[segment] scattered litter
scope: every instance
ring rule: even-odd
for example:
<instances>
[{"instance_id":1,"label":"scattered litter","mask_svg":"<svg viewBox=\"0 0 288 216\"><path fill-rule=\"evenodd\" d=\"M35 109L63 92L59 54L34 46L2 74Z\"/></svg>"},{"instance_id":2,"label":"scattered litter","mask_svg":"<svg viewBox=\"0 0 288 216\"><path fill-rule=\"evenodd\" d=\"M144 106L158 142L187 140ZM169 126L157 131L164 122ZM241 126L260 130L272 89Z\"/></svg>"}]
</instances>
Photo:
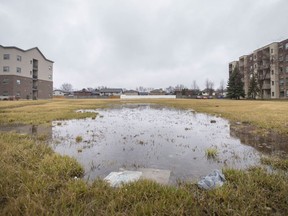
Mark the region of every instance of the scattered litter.
<instances>
[{"instance_id":1,"label":"scattered litter","mask_svg":"<svg viewBox=\"0 0 288 216\"><path fill-rule=\"evenodd\" d=\"M112 172L107 176L103 179L107 181L113 187L118 187L122 185L123 184L136 181L141 177L142 173L143 172L135 171L123 171L119 172Z\"/></svg>"},{"instance_id":2,"label":"scattered litter","mask_svg":"<svg viewBox=\"0 0 288 216\"><path fill-rule=\"evenodd\" d=\"M224 175L221 171L216 169L216 170L213 171L213 173L211 173L208 175L204 177L197 183L200 188L208 190L209 189L213 189L222 186L226 180Z\"/></svg>"},{"instance_id":3,"label":"scattered litter","mask_svg":"<svg viewBox=\"0 0 288 216\"><path fill-rule=\"evenodd\" d=\"M216 120L211 120L210 123L216 123Z\"/></svg>"}]
</instances>

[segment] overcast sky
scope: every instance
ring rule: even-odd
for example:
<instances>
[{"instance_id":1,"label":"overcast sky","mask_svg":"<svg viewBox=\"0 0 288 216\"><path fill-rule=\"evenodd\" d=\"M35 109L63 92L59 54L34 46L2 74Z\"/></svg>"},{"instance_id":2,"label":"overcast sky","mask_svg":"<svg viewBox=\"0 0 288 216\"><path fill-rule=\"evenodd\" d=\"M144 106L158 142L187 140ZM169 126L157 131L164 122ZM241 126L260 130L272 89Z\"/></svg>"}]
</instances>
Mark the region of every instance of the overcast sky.
<instances>
[{"instance_id":1,"label":"overcast sky","mask_svg":"<svg viewBox=\"0 0 288 216\"><path fill-rule=\"evenodd\" d=\"M62 83L71 83L74 89L103 86L133 89L139 86L161 88L182 84L190 88L195 79L200 88L204 88L206 79L213 81L216 88L220 85L221 80L228 81L228 63L256 49L272 42L288 39L288 0L52 0L48 1L38 0L0 0L0 44L4 46L16 46L22 49L38 47L46 57L54 62L54 88L60 87Z\"/></svg>"}]
</instances>

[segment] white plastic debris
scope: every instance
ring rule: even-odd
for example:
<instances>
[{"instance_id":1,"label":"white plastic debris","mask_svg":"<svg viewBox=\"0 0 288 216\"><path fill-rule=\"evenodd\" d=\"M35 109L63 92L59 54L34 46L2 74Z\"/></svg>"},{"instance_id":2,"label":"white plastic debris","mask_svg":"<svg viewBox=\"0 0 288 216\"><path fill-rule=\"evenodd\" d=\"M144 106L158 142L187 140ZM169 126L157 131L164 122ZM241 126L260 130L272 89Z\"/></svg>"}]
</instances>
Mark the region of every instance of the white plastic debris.
<instances>
[{"instance_id":1,"label":"white plastic debris","mask_svg":"<svg viewBox=\"0 0 288 216\"><path fill-rule=\"evenodd\" d=\"M123 171L119 172L112 172L107 176L103 179L107 181L113 187L118 187L122 185L123 184L136 181L139 180L142 174L142 172L138 171Z\"/></svg>"},{"instance_id":2,"label":"white plastic debris","mask_svg":"<svg viewBox=\"0 0 288 216\"><path fill-rule=\"evenodd\" d=\"M198 183L198 187L208 190L209 189L213 189L222 186L226 180L224 175L221 171L216 169L210 174L202 178Z\"/></svg>"}]
</instances>

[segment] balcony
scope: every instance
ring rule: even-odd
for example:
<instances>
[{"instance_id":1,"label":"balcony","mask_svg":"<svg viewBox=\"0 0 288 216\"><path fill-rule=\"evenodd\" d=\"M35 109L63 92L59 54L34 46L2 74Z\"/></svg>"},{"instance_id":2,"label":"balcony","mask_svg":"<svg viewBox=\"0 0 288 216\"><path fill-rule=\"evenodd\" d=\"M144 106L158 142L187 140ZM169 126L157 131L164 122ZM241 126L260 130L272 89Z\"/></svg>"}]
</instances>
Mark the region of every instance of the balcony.
<instances>
[{"instance_id":1,"label":"balcony","mask_svg":"<svg viewBox=\"0 0 288 216\"><path fill-rule=\"evenodd\" d=\"M259 66L260 70L270 69L269 68L269 64L263 64L265 65L260 65L260 68Z\"/></svg>"},{"instance_id":2,"label":"balcony","mask_svg":"<svg viewBox=\"0 0 288 216\"><path fill-rule=\"evenodd\" d=\"M264 83L262 87L263 90L270 89L271 89L271 85L266 83Z\"/></svg>"},{"instance_id":3,"label":"balcony","mask_svg":"<svg viewBox=\"0 0 288 216\"><path fill-rule=\"evenodd\" d=\"M38 86L34 85L32 88L33 91L38 91Z\"/></svg>"},{"instance_id":4,"label":"balcony","mask_svg":"<svg viewBox=\"0 0 288 216\"><path fill-rule=\"evenodd\" d=\"M265 73L267 74L259 74L259 78L260 80L264 80L271 79L271 74L269 73Z\"/></svg>"},{"instance_id":5,"label":"balcony","mask_svg":"<svg viewBox=\"0 0 288 216\"><path fill-rule=\"evenodd\" d=\"M33 75L33 77L31 77L35 80L39 78L38 77L37 75Z\"/></svg>"}]
</instances>

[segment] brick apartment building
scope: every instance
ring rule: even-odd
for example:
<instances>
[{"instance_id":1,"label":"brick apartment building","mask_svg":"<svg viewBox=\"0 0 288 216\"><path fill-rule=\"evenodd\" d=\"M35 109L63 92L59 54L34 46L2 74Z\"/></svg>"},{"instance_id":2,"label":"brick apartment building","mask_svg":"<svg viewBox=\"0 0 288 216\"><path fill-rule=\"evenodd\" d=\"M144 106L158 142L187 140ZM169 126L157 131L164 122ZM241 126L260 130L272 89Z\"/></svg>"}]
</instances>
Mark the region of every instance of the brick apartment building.
<instances>
[{"instance_id":1,"label":"brick apartment building","mask_svg":"<svg viewBox=\"0 0 288 216\"><path fill-rule=\"evenodd\" d=\"M23 50L17 47L7 47L0 45L0 98L4 99L10 97L15 97L23 99L47 99L52 98L53 94L53 61L46 59L46 58L37 47L26 50Z\"/></svg>"},{"instance_id":2,"label":"brick apartment building","mask_svg":"<svg viewBox=\"0 0 288 216\"><path fill-rule=\"evenodd\" d=\"M260 48L247 55L241 56L238 61L234 61L229 63L229 76L235 67L239 67L238 68L242 76L242 79L244 83L244 88L246 96L248 95L248 91L249 87L250 79L253 73L255 75L260 85L260 95L265 99L288 99L288 39L280 42L275 42Z\"/></svg>"}]
</instances>

